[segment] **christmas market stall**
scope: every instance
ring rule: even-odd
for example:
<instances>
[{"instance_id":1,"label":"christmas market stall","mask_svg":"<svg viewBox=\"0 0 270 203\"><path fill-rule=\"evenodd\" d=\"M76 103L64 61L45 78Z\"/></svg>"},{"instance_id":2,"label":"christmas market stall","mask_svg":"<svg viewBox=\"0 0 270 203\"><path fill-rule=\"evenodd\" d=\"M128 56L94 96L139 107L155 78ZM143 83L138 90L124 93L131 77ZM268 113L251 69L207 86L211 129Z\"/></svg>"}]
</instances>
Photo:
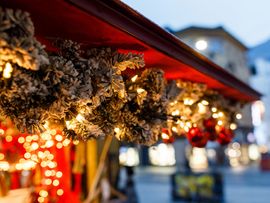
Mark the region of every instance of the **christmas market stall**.
<instances>
[{"instance_id":1,"label":"christmas market stall","mask_svg":"<svg viewBox=\"0 0 270 203\"><path fill-rule=\"evenodd\" d=\"M174 136L185 136L192 146L204 147L208 140L216 141L222 145L228 144L233 139L233 132L236 128L240 110L245 103L259 99L260 94L168 33L120 1L80 0L2 0L0 4L0 175L0 202L12 201L23 202L97 202L101 199L107 200L111 194L125 201L126 196L117 190L113 180L117 175L113 176L107 158L108 152L116 139L122 142L151 145L162 138L167 140ZM104 186L111 188L109 194L103 191Z\"/></svg>"}]
</instances>

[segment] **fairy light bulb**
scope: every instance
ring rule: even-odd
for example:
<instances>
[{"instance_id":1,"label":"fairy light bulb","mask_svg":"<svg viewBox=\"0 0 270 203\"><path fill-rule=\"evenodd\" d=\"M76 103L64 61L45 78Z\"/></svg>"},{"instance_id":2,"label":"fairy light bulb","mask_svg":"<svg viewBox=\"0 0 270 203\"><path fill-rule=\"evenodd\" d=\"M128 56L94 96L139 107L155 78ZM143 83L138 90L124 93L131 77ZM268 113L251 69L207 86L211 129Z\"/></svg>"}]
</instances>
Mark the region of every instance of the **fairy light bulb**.
<instances>
[{"instance_id":1,"label":"fairy light bulb","mask_svg":"<svg viewBox=\"0 0 270 203\"><path fill-rule=\"evenodd\" d=\"M216 123L221 126L222 124L223 126L223 121L220 120Z\"/></svg>"},{"instance_id":2,"label":"fairy light bulb","mask_svg":"<svg viewBox=\"0 0 270 203\"><path fill-rule=\"evenodd\" d=\"M56 174L57 179L58 178L61 178L63 174L61 171L58 171Z\"/></svg>"},{"instance_id":3,"label":"fairy light bulb","mask_svg":"<svg viewBox=\"0 0 270 203\"><path fill-rule=\"evenodd\" d=\"M58 186L60 182L58 181L60 180L54 180L52 184L54 185L52 186Z\"/></svg>"},{"instance_id":4,"label":"fairy light bulb","mask_svg":"<svg viewBox=\"0 0 270 203\"><path fill-rule=\"evenodd\" d=\"M201 103L206 106L210 104L209 103L207 100L202 100Z\"/></svg>"},{"instance_id":5,"label":"fairy light bulb","mask_svg":"<svg viewBox=\"0 0 270 203\"><path fill-rule=\"evenodd\" d=\"M232 130L236 130L237 129L237 125L235 123L231 123L230 126L231 131Z\"/></svg>"},{"instance_id":6,"label":"fairy light bulb","mask_svg":"<svg viewBox=\"0 0 270 203\"><path fill-rule=\"evenodd\" d=\"M2 153L0 153L0 161L4 159L5 157L6 156Z\"/></svg>"},{"instance_id":7,"label":"fairy light bulb","mask_svg":"<svg viewBox=\"0 0 270 203\"><path fill-rule=\"evenodd\" d=\"M185 98L184 101L184 105L191 105L195 102L193 100L189 98Z\"/></svg>"},{"instance_id":8,"label":"fairy light bulb","mask_svg":"<svg viewBox=\"0 0 270 203\"><path fill-rule=\"evenodd\" d=\"M164 133L161 134L162 139L166 139L165 140L170 138L168 134Z\"/></svg>"},{"instance_id":9,"label":"fairy light bulb","mask_svg":"<svg viewBox=\"0 0 270 203\"><path fill-rule=\"evenodd\" d=\"M133 82L135 82L137 80L138 76L139 75L136 75L132 77L131 80Z\"/></svg>"},{"instance_id":10,"label":"fairy light bulb","mask_svg":"<svg viewBox=\"0 0 270 203\"><path fill-rule=\"evenodd\" d=\"M137 88L137 93L140 94L144 92L145 90L141 88Z\"/></svg>"},{"instance_id":11,"label":"fairy light bulb","mask_svg":"<svg viewBox=\"0 0 270 203\"><path fill-rule=\"evenodd\" d=\"M217 113L217 108L216 107L212 107L211 110L211 111L215 113L216 111Z\"/></svg>"},{"instance_id":12,"label":"fairy light bulb","mask_svg":"<svg viewBox=\"0 0 270 203\"><path fill-rule=\"evenodd\" d=\"M76 120L81 123L86 120L85 119L81 114L80 115L79 113L76 117Z\"/></svg>"},{"instance_id":13,"label":"fairy light bulb","mask_svg":"<svg viewBox=\"0 0 270 203\"><path fill-rule=\"evenodd\" d=\"M3 77L7 79L11 77L11 74L13 70L13 68L10 63L6 63L5 67L3 71Z\"/></svg>"},{"instance_id":14,"label":"fairy light bulb","mask_svg":"<svg viewBox=\"0 0 270 203\"><path fill-rule=\"evenodd\" d=\"M240 120L241 118L242 120L242 114L241 113L237 113L236 115L236 119Z\"/></svg>"},{"instance_id":15,"label":"fairy light bulb","mask_svg":"<svg viewBox=\"0 0 270 203\"><path fill-rule=\"evenodd\" d=\"M176 116L180 115L180 111L178 110L176 110L172 112L172 116Z\"/></svg>"},{"instance_id":16,"label":"fairy light bulb","mask_svg":"<svg viewBox=\"0 0 270 203\"><path fill-rule=\"evenodd\" d=\"M64 192L63 189L58 189L57 191L57 195L60 196L62 196Z\"/></svg>"},{"instance_id":17,"label":"fairy light bulb","mask_svg":"<svg viewBox=\"0 0 270 203\"><path fill-rule=\"evenodd\" d=\"M174 125L172 128L172 131L177 133L178 131L176 127Z\"/></svg>"}]
</instances>

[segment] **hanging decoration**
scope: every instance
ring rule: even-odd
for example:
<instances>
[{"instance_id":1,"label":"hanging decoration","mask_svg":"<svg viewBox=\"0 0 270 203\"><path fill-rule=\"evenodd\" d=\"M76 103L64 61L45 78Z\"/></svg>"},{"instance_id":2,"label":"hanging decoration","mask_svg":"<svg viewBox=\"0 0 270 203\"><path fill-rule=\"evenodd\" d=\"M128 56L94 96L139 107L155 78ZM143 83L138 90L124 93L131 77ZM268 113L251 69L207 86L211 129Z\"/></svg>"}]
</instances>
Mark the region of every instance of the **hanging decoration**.
<instances>
[{"instance_id":1,"label":"hanging decoration","mask_svg":"<svg viewBox=\"0 0 270 203\"><path fill-rule=\"evenodd\" d=\"M228 143L234 138L233 132L237 127L236 120L241 117L240 111L241 105L234 101L225 98L213 90L208 89L206 85L202 84L178 80L177 82L177 86L181 91L176 100L175 100L168 105L168 114L174 117L178 116L180 119L172 120L168 120L168 126L171 130L172 133L179 135L186 135L192 146L199 147L205 147L208 141L217 141L223 145Z\"/></svg>"},{"instance_id":2,"label":"hanging decoration","mask_svg":"<svg viewBox=\"0 0 270 203\"><path fill-rule=\"evenodd\" d=\"M28 13L19 10L1 9L0 22L0 79L0 114L10 118L21 132L26 132L32 134L38 134L45 131L44 124L48 125L50 129L58 128L69 138L81 140L115 135L119 140L150 145L157 141L163 127L167 125L171 133L180 134L187 134L193 144L202 146L206 143L205 138L203 142L197 137L207 137L207 140L214 140L221 136L222 128L235 130L236 126L234 121L237 105L224 98L216 92L207 89L206 85L202 84L181 81L166 83L162 70L148 69L133 77L124 76L123 72L127 69L138 69L145 66L142 54L122 53L110 48L81 48L80 44L67 40L58 40L54 43L57 53L47 53L44 48L34 37L34 27ZM198 132L202 131L203 136Z\"/></svg>"}]
</instances>

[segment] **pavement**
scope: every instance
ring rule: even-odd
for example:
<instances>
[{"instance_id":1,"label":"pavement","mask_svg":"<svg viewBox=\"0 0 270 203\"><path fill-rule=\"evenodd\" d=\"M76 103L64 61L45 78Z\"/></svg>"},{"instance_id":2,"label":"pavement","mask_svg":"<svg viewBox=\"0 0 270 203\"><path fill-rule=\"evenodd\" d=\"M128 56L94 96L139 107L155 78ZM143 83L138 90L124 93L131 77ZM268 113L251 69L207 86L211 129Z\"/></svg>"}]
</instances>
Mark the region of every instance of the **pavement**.
<instances>
[{"instance_id":1,"label":"pavement","mask_svg":"<svg viewBox=\"0 0 270 203\"><path fill-rule=\"evenodd\" d=\"M251 167L245 167L232 169L230 168L226 168L218 169L223 172L224 180L224 187L225 203L270 203L270 172L262 172L255 166ZM173 203L171 196L171 182L170 175L175 172L175 167L145 167L143 168L137 168L136 173L134 179L136 183L136 189L139 199L139 203Z\"/></svg>"}]
</instances>

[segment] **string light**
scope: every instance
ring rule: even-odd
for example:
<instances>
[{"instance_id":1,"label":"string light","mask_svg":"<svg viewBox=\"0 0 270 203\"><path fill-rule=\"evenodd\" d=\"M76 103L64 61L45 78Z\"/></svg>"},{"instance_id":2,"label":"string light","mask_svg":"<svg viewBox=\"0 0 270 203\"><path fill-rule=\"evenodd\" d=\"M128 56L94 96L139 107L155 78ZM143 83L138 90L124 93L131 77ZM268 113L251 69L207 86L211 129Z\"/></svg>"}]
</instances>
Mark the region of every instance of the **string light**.
<instances>
[{"instance_id":1,"label":"string light","mask_svg":"<svg viewBox=\"0 0 270 203\"><path fill-rule=\"evenodd\" d=\"M216 107L212 107L211 110L213 112L217 112L217 108Z\"/></svg>"},{"instance_id":2,"label":"string light","mask_svg":"<svg viewBox=\"0 0 270 203\"><path fill-rule=\"evenodd\" d=\"M132 77L131 80L133 82L135 82L137 80L138 76L139 75L136 75Z\"/></svg>"},{"instance_id":3,"label":"string light","mask_svg":"<svg viewBox=\"0 0 270 203\"><path fill-rule=\"evenodd\" d=\"M138 94L140 94L144 92L145 92L145 90L141 88L138 88L137 91Z\"/></svg>"},{"instance_id":4,"label":"string light","mask_svg":"<svg viewBox=\"0 0 270 203\"><path fill-rule=\"evenodd\" d=\"M237 125L235 123L231 123L230 126L231 131L232 130L236 130L237 129Z\"/></svg>"},{"instance_id":5,"label":"string light","mask_svg":"<svg viewBox=\"0 0 270 203\"><path fill-rule=\"evenodd\" d=\"M238 119L238 120L242 119L242 114L238 113L236 115L236 119Z\"/></svg>"},{"instance_id":6,"label":"string light","mask_svg":"<svg viewBox=\"0 0 270 203\"><path fill-rule=\"evenodd\" d=\"M10 63L6 63L5 67L3 71L3 77L7 79L11 77L11 72L12 74L13 69L12 65Z\"/></svg>"},{"instance_id":7,"label":"string light","mask_svg":"<svg viewBox=\"0 0 270 203\"><path fill-rule=\"evenodd\" d=\"M180 111L178 110L176 110L172 112L172 116L176 116L180 115Z\"/></svg>"}]
</instances>

